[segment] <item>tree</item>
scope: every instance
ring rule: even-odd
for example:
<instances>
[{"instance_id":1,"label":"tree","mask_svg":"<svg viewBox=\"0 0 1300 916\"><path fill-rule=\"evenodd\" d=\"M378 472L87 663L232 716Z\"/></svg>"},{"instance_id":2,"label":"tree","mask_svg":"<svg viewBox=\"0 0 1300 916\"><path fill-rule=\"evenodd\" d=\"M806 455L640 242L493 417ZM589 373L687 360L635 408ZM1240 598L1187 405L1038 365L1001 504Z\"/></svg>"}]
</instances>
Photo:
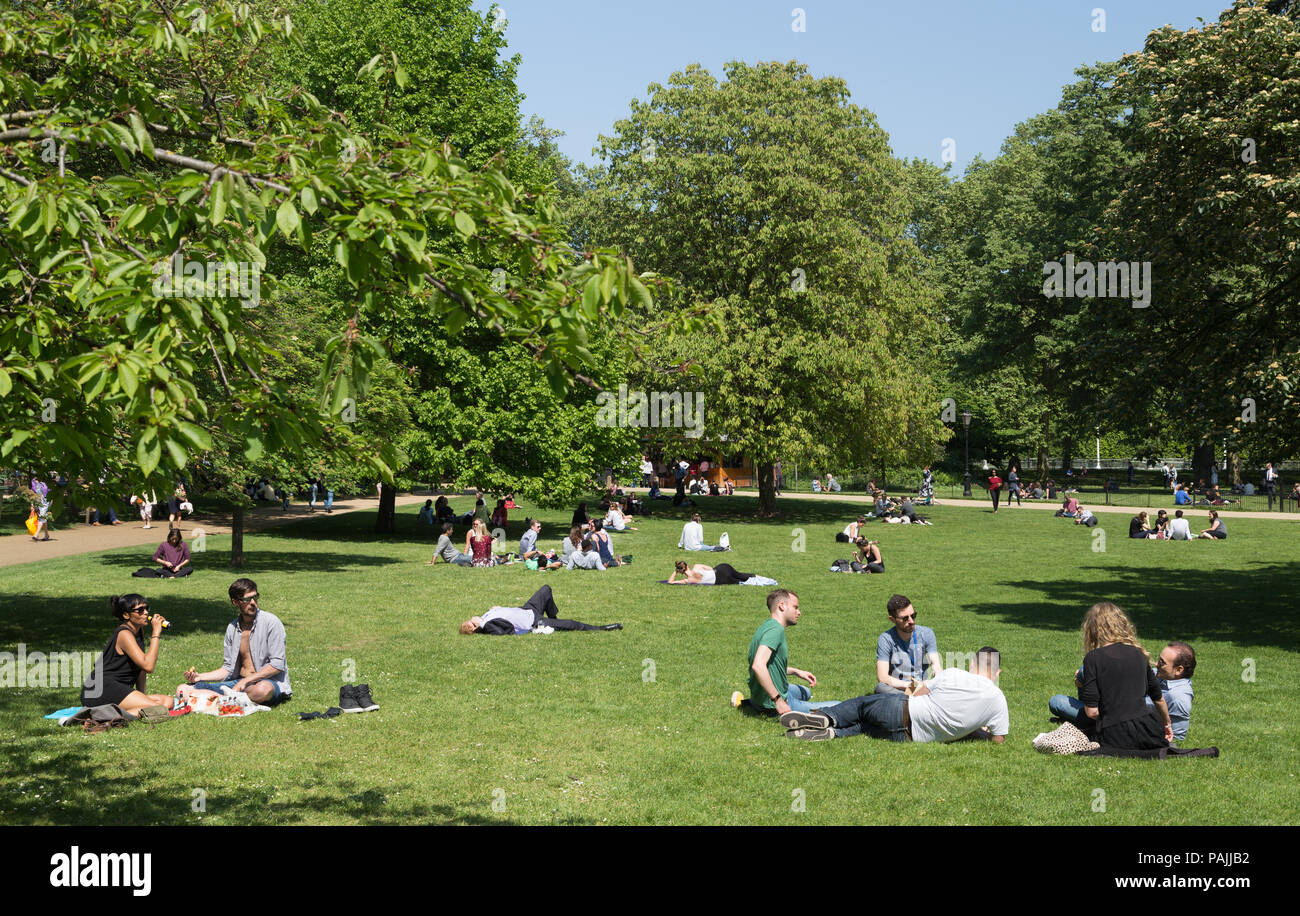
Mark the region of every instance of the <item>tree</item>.
<instances>
[{"instance_id":1,"label":"tree","mask_svg":"<svg viewBox=\"0 0 1300 916\"><path fill-rule=\"evenodd\" d=\"M53 468L84 479L101 499L121 490L121 480L96 481L120 454L133 464L132 482L164 489L185 466L213 448L216 430L242 443L245 458L337 444L329 436L349 397L362 394L384 347L368 333L397 291L422 303L420 319L456 330L472 320L527 349L554 390L563 390L588 361L587 331L618 315L628 302L649 303L649 293L626 259L606 250L571 251L543 198L521 213L519 192L496 166L472 169L445 145L379 128L363 146L343 121L307 92L267 90L264 61L294 31L289 17L267 23L234 2L107 1L0 13L0 184L5 202L0 230L0 285L10 292L0 311L0 457L17 466ZM318 405L306 408L264 368L276 353L257 328L260 295L274 295L281 268L315 243L329 250L347 286L352 312L325 344ZM389 482L397 453L390 442L352 437L344 444ZM364 72L400 88L408 77L393 55L368 60ZM429 222L457 238L463 255L429 246ZM479 265L489 249L500 274Z\"/></svg>"},{"instance_id":2,"label":"tree","mask_svg":"<svg viewBox=\"0 0 1300 916\"><path fill-rule=\"evenodd\" d=\"M705 389L705 441L752 454L759 472L760 512L774 509L773 462L779 458L860 463L926 454L944 435L932 386L914 356L913 340L930 335L932 302L918 276L920 255L904 234L907 214L900 164L889 153L887 138L870 113L848 102L848 87L839 79L813 79L799 63L732 64L721 84L698 64L672 76L667 86L652 84L647 102L634 102L628 119L616 123L614 136L601 138L602 167L583 175L589 189L574 209L579 237L609 241L681 285L682 305L712 304L721 327L713 333L663 342L648 336L642 348L655 371L641 375L651 388ZM700 382L680 376L683 367L700 367ZM650 316L672 325L676 315L665 310Z\"/></svg>"},{"instance_id":3,"label":"tree","mask_svg":"<svg viewBox=\"0 0 1300 916\"><path fill-rule=\"evenodd\" d=\"M1199 449L1197 476L1206 476L1214 444L1225 441L1230 451L1247 446L1258 455L1255 463L1295 455L1300 435L1300 307L1300 40L1295 4L1269 4L1277 13L1243 0L1221 14L1219 22L1184 31L1166 27L1150 33L1143 52L1125 57L1116 84L1119 94L1132 100L1132 143L1140 155L1107 215L1105 243L1128 260L1150 262L1155 291L1149 308L1108 307L1100 300L1090 306L1082 332L1093 342L1106 393L1104 410L1178 418L1185 440ZM1162 363L1173 371L1151 372Z\"/></svg>"}]
</instances>

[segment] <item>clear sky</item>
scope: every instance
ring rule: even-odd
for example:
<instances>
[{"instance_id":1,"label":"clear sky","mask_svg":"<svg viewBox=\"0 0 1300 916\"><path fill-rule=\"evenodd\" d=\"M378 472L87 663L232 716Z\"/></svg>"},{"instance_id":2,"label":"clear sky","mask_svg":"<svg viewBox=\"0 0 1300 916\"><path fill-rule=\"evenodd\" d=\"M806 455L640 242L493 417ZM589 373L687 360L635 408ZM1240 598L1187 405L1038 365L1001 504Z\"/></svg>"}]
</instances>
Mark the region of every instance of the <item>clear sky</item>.
<instances>
[{"instance_id":1,"label":"clear sky","mask_svg":"<svg viewBox=\"0 0 1300 916\"><path fill-rule=\"evenodd\" d=\"M646 87L697 61L720 78L725 61L799 60L816 76L836 75L847 81L853 102L872 111L889 134L895 155L941 161L944 139L951 138L958 173L979 153L991 159L1017 123L1055 106L1075 67L1141 50L1148 31L1167 23L1183 29L1216 19L1229 0L834 0L500 0L510 53L522 56L517 81L526 96L520 112L541 115L549 127L566 131L559 148L574 161L591 162L598 133L611 134L613 122L627 115L631 98L647 98ZM795 31L794 10L803 9L805 31ZM487 12L491 0L474 0L475 8Z\"/></svg>"}]
</instances>

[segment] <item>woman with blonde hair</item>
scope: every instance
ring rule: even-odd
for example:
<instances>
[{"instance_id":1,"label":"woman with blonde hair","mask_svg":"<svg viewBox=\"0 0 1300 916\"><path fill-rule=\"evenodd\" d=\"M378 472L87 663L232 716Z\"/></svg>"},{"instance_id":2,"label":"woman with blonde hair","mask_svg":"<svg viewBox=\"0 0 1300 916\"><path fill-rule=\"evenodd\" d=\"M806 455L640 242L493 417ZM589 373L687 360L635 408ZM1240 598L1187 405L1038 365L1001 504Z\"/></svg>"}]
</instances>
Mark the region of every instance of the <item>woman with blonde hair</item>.
<instances>
[{"instance_id":1,"label":"woman with blonde hair","mask_svg":"<svg viewBox=\"0 0 1300 916\"><path fill-rule=\"evenodd\" d=\"M1134 626L1122 609L1111 602L1097 602L1086 613L1081 629L1084 658L1079 680L1079 697L1086 719L1095 723L1096 735L1104 750L1154 751L1168 746L1173 737L1170 715L1148 653L1139 642ZM1145 704L1149 697L1155 708L1154 714Z\"/></svg>"},{"instance_id":2,"label":"woman with blonde hair","mask_svg":"<svg viewBox=\"0 0 1300 916\"><path fill-rule=\"evenodd\" d=\"M471 528L467 533L464 553L472 557L472 566L477 567L489 567L495 564L492 555L492 539L482 518L474 517Z\"/></svg>"}]
</instances>

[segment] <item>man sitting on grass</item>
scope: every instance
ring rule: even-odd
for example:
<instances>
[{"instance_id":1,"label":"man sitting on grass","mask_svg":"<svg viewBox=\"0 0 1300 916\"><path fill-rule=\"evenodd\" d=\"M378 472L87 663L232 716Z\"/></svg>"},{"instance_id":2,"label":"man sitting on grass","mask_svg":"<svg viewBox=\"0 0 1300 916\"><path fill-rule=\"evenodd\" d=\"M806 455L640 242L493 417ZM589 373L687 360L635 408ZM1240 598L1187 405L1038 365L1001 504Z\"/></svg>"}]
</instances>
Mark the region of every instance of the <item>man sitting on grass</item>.
<instances>
[{"instance_id":1,"label":"man sitting on grass","mask_svg":"<svg viewBox=\"0 0 1300 916\"><path fill-rule=\"evenodd\" d=\"M459 632L463 635L478 633L493 635L514 635L521 632L538 630L544 627L554 630L578 631L583 630L621 630L623 625L618 623L600 626L558 618L558 610L549 585L544 585L533 594L523 607L507 607L495 606L483 615L471 617L460 625Z\"/></svg>"},{"instance_id":2,"label":"man sitting on grass","mask_svg":"<svg viewBox=\"0 0 1300 916\"><path fill-rule=\"evenodd\" d=\"M1183 510L1180 509L1175 511L1175 517L1169 525L1169 539L1178 540L1189 540L1193 539L1190 529L1189 522L1183 516Z\"/></svg>"},{"instance_id":3,"label":"man sitting on grass","mask_svg":"<svg viewBox=\"0 0 1300 916\"><path fill-rule=\"evenodd\" d=\"M252 579L240 578L231 583L227 593L239 616L227 626L223 648L223 666L215 670L199 674L191 667L185 674L186 684L220 693L223 686L245 694L255 703L270 706L291 698L291 687L287 673L285 628L277 616L258 607L258 588Z\"/></svg>"},{"instance_id":4,"label":"man sitting on grass","mask_svg":"<svg viewBox=\"0 0 1300 916\"><path fill-rule=\"evenodd\" d=\"M433 558L429 561L429 565L433 565L440 557L447 563L464 566L472 566L472 555L465 554L458 550L452 542L450 536L454 530L454 523L447 522L442 525L442 532L437 543Z\"/></svg>"},{"instance_id":5,"label":"man sitting on grass","mask_svg":"<svg viewBox=\"0 0 1300 916\"><path fill-rule=\"evenodd\" d=\"M945 669L933 679L908 690L907 694L875 694L859 697L818 711L806 712L793 711L780 717L789 737L810 740L826 740L864 734L890 741L951 742L971 736L987 738L1001 745L1009 731L1009 717L1006 699L996 682L1000 672L1000 652L987 646L978 650L967 672L954 668Z\"/></svg>"},{"instance_id":6,"label":"man sitting on grass","mask_svg":"<svg viewBox=\"0 0 1300 916\"><path fill-rule=\"evenodd\" d=\"M536 561L540 569L552 570L560 568L562 564L554 552L544 553L537 549L537 539L541 529L541 521L534 519L529 519L526 523L526 529L519 542L519 558L525 562L532 560Z\"/></svg>"},{"instance_id":7,"label":"man sitting on grass","mask_svg":"<svg viewBox=\"0 0 1300 916\"><path fill-rule=\"evenodd\" d=\"M782 715L794 710L806 711L833 705L835 701L812 703L810 687L816 686L816 678L812 673L788 665L787 627L796 625L801 615L798 596L789 589L775 589L766 597L770 616L756 630L749 647L749 699L744 699L740 691L733 692L731 702L733 707L746 705L766 715ZM790 675L808 681L809 687L789 683Z\"/></svg>"},{"instance_id":8,"label":"man sitting on grass","mask_svg":"<svg viewBox=\"0 0 1300 916\"><path fill-rule=\"evenodd\" d=\"M678 544L678 548L693 551L722 551L727 548L719 546L711 546L704 543L703 527L699 513L695 513L689 522L685 524Z\"/></svg>"},{"instance_id":9,"label":"man sitting on grass","mask_svg":"<svg viewBox=\"0 0 1300 916\"><path fill-rule=\"evenodd\" d=\"M1190 682L1196 666L1194 649L1187 642L1175 641L1167 644L1159 655L1156 670L1157 681L1167 705L1175 742L1183 740L1188 730L1194 690ZM1055 695L1049 699L1049 710L1057 717L1072 722L1087 733L1094 732L1095 723L1083 714L1084 704L1074 696ZM1075 687L1082 688L1082 667L1075 674ZM1148 696L1146 703L1148 709L1154 711L1154 704Z\"/></svg>"},{"instance_id":10,"label":"man sitting on grass","mask_svg":"<svg viewBox=\"0 0 1300 916\"><path fill-rule=\"evenodd\" d=\"M878 637L876 661L877 682L875 694L901 694L915 681L924 679L927 665L933 673L942 670L942 661L937 651L937 642L933 629L916 624L917 613L907 596L895 594L887 601L887 614L895 626Z\"/></svg>"}]
</instances>

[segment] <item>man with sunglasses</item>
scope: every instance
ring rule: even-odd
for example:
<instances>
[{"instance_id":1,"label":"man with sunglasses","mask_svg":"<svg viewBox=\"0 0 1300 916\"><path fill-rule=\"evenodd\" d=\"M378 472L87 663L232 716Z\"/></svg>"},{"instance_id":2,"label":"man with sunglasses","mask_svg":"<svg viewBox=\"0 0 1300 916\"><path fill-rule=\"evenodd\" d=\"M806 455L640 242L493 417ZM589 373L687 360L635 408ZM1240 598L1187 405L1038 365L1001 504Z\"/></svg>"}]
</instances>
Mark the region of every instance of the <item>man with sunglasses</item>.
<instances>
[{"instance_id":1,"label":"man with sunglasses","mask_svg":"<svg viewBox=\"0 0 1300 916\"><path fill-rule=\"evenodd\" d=\"M895 594L887 601L887 614L895 626L880 635L878 640L876 668L878 683L874 692L878 694L901 694L915 681L924 681L927 667L936 673L942 670L942 661L937 651L937 642L933 629L916 624L916 611L906 596Z\"/></svg>"},{"instance_id":2,"label":"man with sunglasses","mask_svg":"<svg viewBox=\"0 0 1300 916\"><path fill-rule=\"evenodd\" d=\"M245 693L255 703L272 706L291 697L291 688L287 672L285 631L282 622L274 615L258 607L258 588L251 579L239 578L228 589L231 602L237 612L237 618L227 626L223 648L223 666L213 671L197 674L192 667L185 675L186 682L198 688L220 692L222 687Z\"/></svg>"}]
</instances>

